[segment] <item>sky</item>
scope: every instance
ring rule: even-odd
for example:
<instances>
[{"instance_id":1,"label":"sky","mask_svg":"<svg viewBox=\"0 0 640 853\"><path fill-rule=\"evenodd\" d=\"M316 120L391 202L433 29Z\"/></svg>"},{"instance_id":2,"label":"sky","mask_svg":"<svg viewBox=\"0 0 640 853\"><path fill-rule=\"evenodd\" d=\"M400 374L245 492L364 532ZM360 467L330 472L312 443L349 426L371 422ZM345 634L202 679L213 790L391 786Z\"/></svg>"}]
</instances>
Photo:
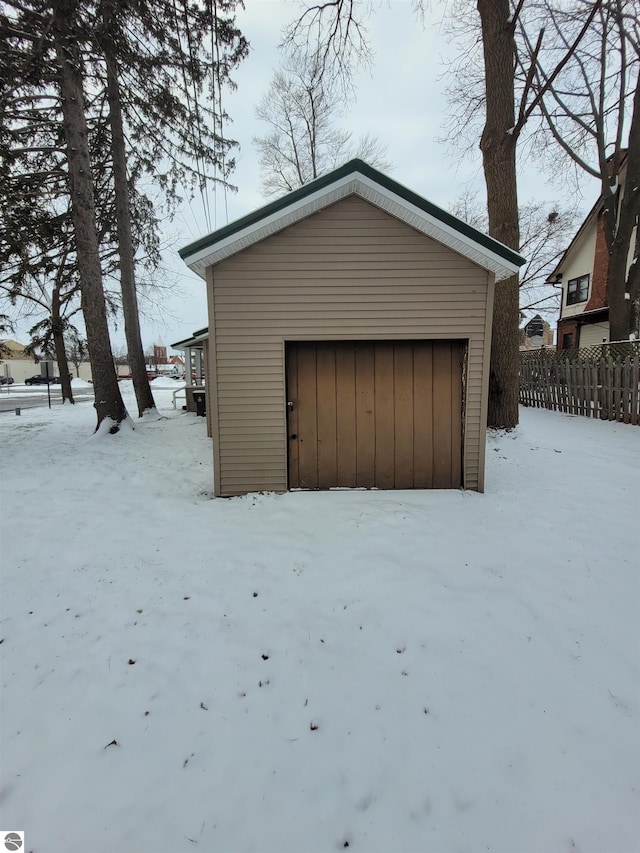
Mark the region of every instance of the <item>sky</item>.
<instances>
[{"instance_id":1,"label":"sky","mask_svg":"<svg viewBox=\"0 0 640 853\"><path fill-rule=\"evenodd\" d=\"M437 140L444 133L447 108L445 89L447 85L446 63L460 53L448 34L445 16L452 11L453 0L430 3L423 22L415 13L413 0L361 0L374 62L355 77L356 100L339 120L340 126L352 131L355 138L371 133L387 146L387 159L391 164L390 177L443 208L448 208L466 190L478 191L481 202L485 198L479 148L462 157ZM204 282L186 267L177 254L180 248L267 203L261 192L258 159L251 139L265 131L255 115L255 106L267 88L280 60L278 49L283 27L299 13L301 0L246 0L246 9L238 11L238 25L250 44L250 54L232 75L238 90L223 93L223 105L232 121L226 128L227 134L238 141L237 168L232 178L238 193L208 195L213 220L209 228L200 196L184 202L171 223L166 226L163 240L169 247L163 252L162 275L167 284L161 305L142 305L141 329L145 348L160 340L166 345L185 338L208 323ZM566 202L566 192L530 165L521 164L519 198ZM582 208L587 211L599 192L596 183L584 181ZM114 349L124 346L124 329L122 321L111 331ZM469 4L470 14L474 14L474 4Z\"/></svg>"}]
</instances>

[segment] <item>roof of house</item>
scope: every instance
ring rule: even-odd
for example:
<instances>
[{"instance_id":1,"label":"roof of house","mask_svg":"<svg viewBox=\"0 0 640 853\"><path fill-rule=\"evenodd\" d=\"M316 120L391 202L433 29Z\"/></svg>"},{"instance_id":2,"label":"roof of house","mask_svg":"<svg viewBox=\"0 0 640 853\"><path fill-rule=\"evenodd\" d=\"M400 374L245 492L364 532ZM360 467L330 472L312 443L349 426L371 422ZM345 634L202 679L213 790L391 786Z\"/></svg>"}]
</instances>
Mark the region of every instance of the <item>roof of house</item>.
<instances>
[{"instance_id":1,"label":"roof of house","mask_svg":"<svg viewBox=\"0 0 640 853\"><path fill-rule=\"evenodd\" d=\"M335 170L314 180L277 200L183 248L178 252L189 268L204 278L206 268L301 220L350 195L359 196L495 274L497 281L514 275L525 261L518 253L472 227L386 176L359 159L354 159Z\"/></svg>"},{"instance_id":2,"label":"roof of house","mask_svg":"<svg viewBox=\"0 0 640 853\"><path fill-rule=\"evenodd\" d=\"M0 342L6 358L15 359L32 359L33 356L25 352L25 346L14 340L10 339L2 339Z\"/></svg>"},{"instance_id":3,"label":"roof of house","mask_svg":"<svg viewBox=\"0 0 640 853\"><path fill-rule=\"evenodd\" d=\"M202 348L204 342L208 337L208 327L203 327L205 328L195 331L191 337L171 344L171 349L183 350L187 348Z\"/></svg>"}]
</instances>

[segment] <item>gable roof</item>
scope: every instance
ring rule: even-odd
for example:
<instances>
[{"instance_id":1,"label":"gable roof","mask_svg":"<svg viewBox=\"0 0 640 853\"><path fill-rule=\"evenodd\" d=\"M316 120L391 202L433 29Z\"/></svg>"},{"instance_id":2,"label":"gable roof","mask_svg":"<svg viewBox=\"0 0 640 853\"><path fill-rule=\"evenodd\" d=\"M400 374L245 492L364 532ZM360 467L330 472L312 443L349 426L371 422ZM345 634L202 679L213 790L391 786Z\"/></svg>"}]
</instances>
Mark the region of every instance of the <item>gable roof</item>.
<instances>
[{"instance_id":1,"label":"gable roof","mask_svg":"<svg viewBox=\"0 0 640 853\"><path fill-rule=\"evenodd\" d=\"M355 194L443 244L487 270L494 272L497 281L514 275L525 261L518 253L477 230L386 176L359 159L354 159L337 169L307 184L199 240L188 245L179 251L180 256L191 269L203 278L208 267L309 216L350 195Z\"/></svg>"},{"instance_id":2,"label":"gable roof","mask_svg":"<svg viewBox=\"0 0 640 853\"><path fill-rule=\"evenodd\" d=\"M25 346L12 339L0 339L0 358L8 359L29 360L34 360L34 356L26 352Z\"/></svg>"}]
</instances>

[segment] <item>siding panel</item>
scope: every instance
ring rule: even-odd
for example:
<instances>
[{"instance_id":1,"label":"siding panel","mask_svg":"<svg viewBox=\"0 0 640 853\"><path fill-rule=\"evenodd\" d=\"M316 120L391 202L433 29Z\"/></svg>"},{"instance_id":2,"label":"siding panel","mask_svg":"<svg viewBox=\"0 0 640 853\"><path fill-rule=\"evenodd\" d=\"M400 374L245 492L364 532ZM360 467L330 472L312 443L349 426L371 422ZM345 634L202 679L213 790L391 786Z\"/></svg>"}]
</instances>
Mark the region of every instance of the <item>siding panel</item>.
<instances>
[{"instance_id":1,"label":"siding panel","mask_svg":"<svg viewBox=\"0 0 640 853\"><path fill-rule=\"evenodd\" d=\"M217 495L229 495L254 490L286 490L288 484L286 392L284 351L286 340L313 340L317 341L443 339L468 341L466 409L463 482L468 489L478 487L479 444L484 441L481 388L487 321L486 301L491 282L488 272L354 195L223 261L209 270L211 367L216 366L216 399L213 404L219 418L214 443ZM355 472L342 471L340 457L340 418L358 420L356 464L376 451L366 441L366 419L385 417L371 401L358 396L358 374L373 368L364 357L354 364L356 394L355 412L348 411L337 387L338 412L325 413L322 429L330 432L340 478L350 483ZM346 358L344 351L334 347L334 358ZM448 406L458 405L444 388ZM394 395L392 375L386 393ZM303 467L303 447L298 462ZM417 409L410 417L419 418Z\"/></svg>"}]
</instances>

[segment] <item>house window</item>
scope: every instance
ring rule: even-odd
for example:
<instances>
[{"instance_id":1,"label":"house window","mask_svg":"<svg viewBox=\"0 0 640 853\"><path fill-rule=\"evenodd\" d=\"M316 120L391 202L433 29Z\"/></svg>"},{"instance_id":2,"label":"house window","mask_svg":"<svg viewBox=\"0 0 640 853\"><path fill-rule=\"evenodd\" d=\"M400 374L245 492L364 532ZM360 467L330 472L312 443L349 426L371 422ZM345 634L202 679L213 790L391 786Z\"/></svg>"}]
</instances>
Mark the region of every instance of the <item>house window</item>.
<instances>
[{"instance_id":1,"label":"house window","mask_svg":"<svg viewBox=\"0 0 640 853\"><path fill-rule=\"evenodd\" d=\"M588 297L589 281L589 275L585 275L568 281L567 297L566 304L570 305L586 301Z\"/></svg>"},{"instance_id":2,"label":"house window","mask_svg":"<svg viewBox=\"0 0 640 853\"><path fill-rule=\"evenodd\" d=\"M562 349L568 350L573 348L573 340L574 336L573 333L564 333L562 341Z\"/></svg>"}]
</instances>

